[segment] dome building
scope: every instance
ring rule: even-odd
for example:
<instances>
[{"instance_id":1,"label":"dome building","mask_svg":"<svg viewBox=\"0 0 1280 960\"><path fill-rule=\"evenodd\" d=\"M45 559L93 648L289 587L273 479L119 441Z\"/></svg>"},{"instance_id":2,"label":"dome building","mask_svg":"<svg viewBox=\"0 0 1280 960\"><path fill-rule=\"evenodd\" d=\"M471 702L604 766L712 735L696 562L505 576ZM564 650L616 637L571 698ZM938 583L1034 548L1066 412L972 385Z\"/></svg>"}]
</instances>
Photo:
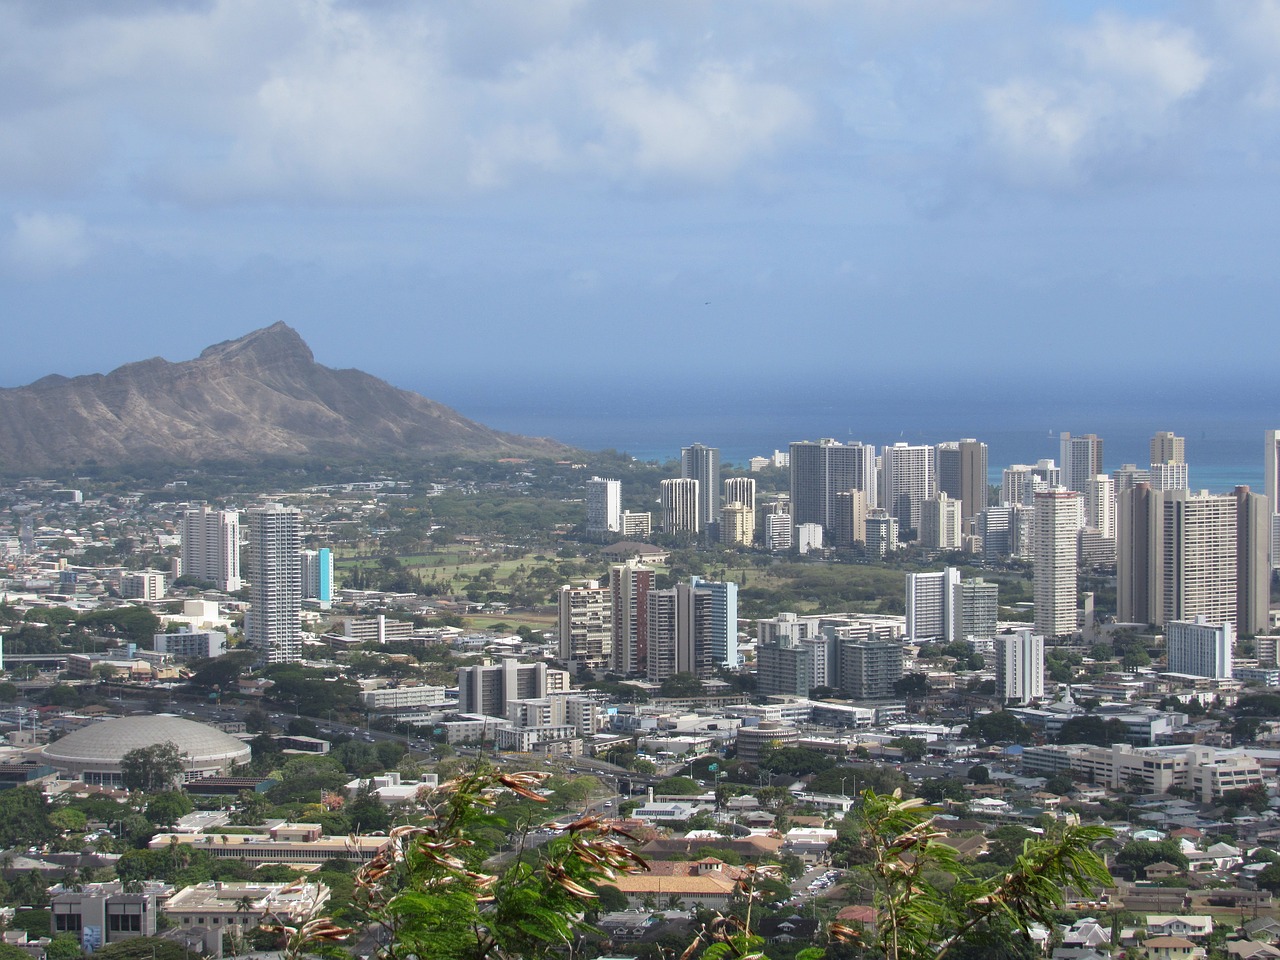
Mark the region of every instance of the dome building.
<instances>
[{"instance_id":1,"label":"dome building","mask_svg":"<svg viewBox=\"0 0 1280 960\"><path fill-rule=\"evenodd\" d=\"M116 786L121 785L121 761L126 754L136 749L171 742L175 744L184 764L184 781L188 782L208 776L225 775L234 765L249 762L251 751L249 745L209 725L170 715L141 715L110 719L89 725L45 746L40 753L45 761L60 772L93 784Z\"/></svg>"}]
</instances>

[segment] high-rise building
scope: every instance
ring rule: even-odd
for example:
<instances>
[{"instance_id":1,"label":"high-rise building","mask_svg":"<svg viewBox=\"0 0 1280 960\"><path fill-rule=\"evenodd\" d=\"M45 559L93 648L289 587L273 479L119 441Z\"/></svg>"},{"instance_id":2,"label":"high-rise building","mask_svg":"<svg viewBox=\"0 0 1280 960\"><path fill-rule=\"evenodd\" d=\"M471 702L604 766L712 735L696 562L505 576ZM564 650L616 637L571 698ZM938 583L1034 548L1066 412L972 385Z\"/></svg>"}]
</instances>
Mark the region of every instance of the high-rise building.
<instances>
[{"instance_id":1,"label":"high-rise building","mask_svg":"<svg viewBox=\"0 0 1280 960\"><path fill-rule=\"evenodd\" d=\"M835 508L833 536L833 545L838 548L849 549L858 543L866 543L867 494L861 490L838 491L835 496Z\"/></svg>"},{"instance_id":2,"label":"high-rise building","mask_svg":"<svg viewBox=\"0 0 1280 960\"><path fill-rule=\"evenodd\" d=\"M868 556L883 557L899 548L899 521L882 508L875 508L869 511L866 521L866 552Z\"/></svg>"},{"instance_id":3,"label":"high-rise building","mask_svg":"<svg viewBox=\"0 0 1280 960\"><path fill-rule=\"evenodd\" d=\"M301 659L302 650L300 620L302 595L301 542L301 513L296 509L276 502L246 510L250 590L250 606L245 615L244 632L247 643L257 650L262 660L270 663L295 662Z\"/></svg>"},{"instance_id":4,"label":"high-rise building","mask_svg":"<svg viewBox=\"0 0 1280 960\"><path fill-rule=\"evenodd\" d=\"M791 511L794 523L819 523L831 533L835 521L836 497L839 492L859 490L865 493L869 508L877 505L875 447L857 442L843 444L831 439L822 439L816 442L795 442L790 445Z\"/></svg>"},{"instance_id":5,"label":"high-rise building","mask_svg":"<svg viewBox=\"0 0 1280 960\"><path fill-rule=\"evenodd\" d=\"M753 543L755 534L756 490L756 482L754 478L744 477L734 477L724 480L724 503L721 513L721 530L720 539L722 543L749 546Z\"/></svg>"},{"instance_id":6,"label":"high-rise building","mask_svg":"<svg viewBox=\"0 0 1280 960\"><path fill-rule=\"evenodd\" d=\"M1074 633L1077 628L1077 566L1078 534L1082 509L1080 492L1057 489L1036 493L1033 522L1032 551L1033 569L1033 594L1036 631L1045 636L1059 636Z\"/></svg>"},{"instance_id":7,"label":"high-rise building","mask_svg":"<svg viewBox=\"0 0 1280 960\"><path fill-rule=\"evenodd\" d=\"M1201 615L1193 620L1177 620L1168 622L1165 627L1167 670L1172 673L1214 678L1232 678L1235 630L1230 622L1214 623Z\"/></svg>"},{"instance_id":8,"label":"high-rise building","mask_svg":"<svg viewBox=\"0 0 1280 960\"><path fill-rule=\"evenodd\" d=\"M598 581L589 580L578 584L563 584L558 593L558 617L559 657L575 669L606 670L611 668L613 659L613 606L611 589L600 585Z\"/></svg>"},{"instance_id":9,"label":"high-rise building","mask_svg":"<svg viewBox=\"0 0 1280 960\"><path fill-rule=\"evenodd\" d=\"M714 667L711 651L711 626L714 602L710 591L699 590L686 582L664 590L651 590L648 594L647 628L648 632L646 678L649 682L660 683L679 673L689 673L701 679L711 679Z\"/></svg>"},{"instance_id":10,"label":"high-rise building","mask_svg":"<svg viewBox=\"0 0 1280 960\"><path fill-rule=\"evenodd\" d=\"M939 444L935 449L935 459L937 475L937 490L962 503L961 512L966 531L971 531L978 515L987 507L989 498L988 475L988 446L975 439L964 439L957 442Z\"/></svg>"},{"instance_id":11,"label":"high-rise building","mask_svg":"<svg viewBox=\"0 0 1280 960\"><path fill-rule=\"evenodd\" d=\"M328 547L314 550L304 550L300 552L300 558L302 581L302 599L314 599L323 604L331 603L333 596L333 553Z\"/></svg>"},{"instance_id":12,"label":"high-rise building","mask_svg":"<svg viewBox=\"0 0 1280 960\"><path fill-rule=\"evenodd\" d=\"M1145 468L1140 468L1133 464L1125 464L1111 473L1113 481L1115 496L1117 497L1141 483L1150 483L1151 479L1150 470Z\"/></svg>"},{"instance_id":13,"label":"high-rise building","mask_svg":"<svg viewBox=\"0 0 1280 960\"><path fill-rule=\"evenodd\" d=\"M883 448L881 460L881 505L899 521L900 532L904 527L919 533L922 504L936 492L934 468L934 449L929 446L914 446L901 442Z\"/></svg>"},{"instance_id":14,"label":"high-rise building","mask_svg":"<svg viewBox=\"0 0 1280 960\"><path fill-rule=\"evenodd\" d=\"M741 546L749 546L753 543L755 534L755 512L743 504L738 502L724 503L721 511L720 540L722 544Z\"/></svg>"},{"instance_id":15,"label":"high-rise building","mask_svg":"<svg viewBox=\"0 0 1280 960\"><path fill-rule=\"evenodd\" d=\"M721 666L727 669L736 669L739 661L737 640L738 636L738 585L730 581L708 581L694 575L691 579L691 586L697 591L709 593L711 597L711 611L709 616L707 641L713 667Z\"/></svg>"},{"instance_id":16,"label":"high-rise building","mask_svg":"<svg viewBox=\"0 0 1280 960\"><path fill-rule=\"evenodd\" d=\"M624 539L645 539L652 535L652 515L648 512L641 512L623 511L620 520L621 528L620 532Z\"/></svg>"},{"instance_id":17,"label":"high-rise building","mask_svg":"<svg viewBox=\"0 0 1280 960\"><path fill-rule=\"evenodd\" d=\"M1178 490L1155 490L1148 484L1141 484L1118 498L1117 599L1119 620L1162 625L1174 620L1192 620L1203 615L1212 623L1230 622L1241 636L1266 631L1270 571L1265 560L1269 506L1266 499L1241 486L1234 494L1216 495Z\"/></svg>"},{"instance_id":18,"label":"high-rise building","mask_svg":"<svg viewBox=\"0 0 1280 960\"><path fill-rule=\"evenodd\" d=\"M731 477L724 480L724 503L741 503L753 512L756 508L756 479L748 477Z\"/></svg>"},{"instance_id":19,"label":"high-rise building","mask_svg":"<svg viewBox=\"0 0 1280 960\"><path fill-rule=\"evenodd\" d=\"M903 646L899 641L871 639L842 642L839 647L840 681L842 689L847 697L857 700L887 699L894 696L894 685L903 676Z\"/></svg>"},{"instance_id":20,"label":"high-rise building","mask_svg":"<svg viewBox=\"0 0 1280 960\"><path fill-rule=\"evenodd\" d=\"M718 448L707 447L700 444L694 444L682 449L681 459L682 469L682 478L698 481L700 529L705 526L720 523L720 452Z\"/></svg>"},{"instance_id":21,"label":"high-rise building","mask_svg":"<svg viewBox=\"0 0 1280 960\"><path fill-rule=\"evenodd\" d=\"M953 499L945 493L939 492L922 503L919 533L919 542L926 548L942 550L959 550L963 544L962 504L960 500Z\"/></svg>"},{"instance_id":22,"label":"high-rise building","mask_svg":"<svg viewBox=\"0 0 1280 960\"><path fill-rule=\"evenodd\" d=\"M956 568L948 567L941 571L910 574L906 575L905 584L906 636L909 641L946 638L952 615L953 588L960 583L960 571Z\"/></svg>"},{"instance_id":23,"label":"high-rise building","mask_svg":"<svg viewBox=\"0 0 1280 960\"><path fill-rule=\"evenodd\" d=\"M212 510L204 503L183 511L181 522L182 575L214 584L217 589L228 592L238 591L242 586L240 566L239 537L240 528L238 512L233 510Z\"/></svg>"},{"instance_id":24,"label":"high-rise building","mask_svg":"<svg viewBox=\"0 0 1280 960\"><path fill-rule=\"evenodd\" d=\"M1185 438L1177 436L1170 431L1163 431L1155 434L1150 442L1150 464L1185 463Z\"/></svg>"},{"instance_id":25,"label":"high-rise building","mask_svg":"<svg viewBox=\"0 0 1280 960\"><path fill-rule=\"evenodd\" d=\"M1252 493L1248 485L1238 485L1234 491L1237 508L1237 555L1236 630L1238 634L1249 636L1270 632L1270 601L1271 567L1269 560L1269 550L1272 528L1272 507L1267 496Z\"/></svg>"},{"instance_id":26,"label":"high-rise building","mask_svg":"<svg viewBox=\"0 0 1280 960\"><path fill-rule=\"evenodd\" d=\"M1270 430L1265 432L1264 461L1264 486L1263 493L1268 499L1273 516L1271 523L1269 552L1271 569L1280 569L1280 430Z\"/></svg>"},{"instance_id":27,"label":"high-rise building","mask_svg":"<svg viewBox=\"0 0 1280 960\"><path fill-rule=\"evenodd\" d=\"M981 577L961 580L953 584L947 638L948 642L989 639L995 636L998 623L999 604L997 583L984 581Z\"/></svg>"},{"instance_id":28,"label":"high-rise building","mask_svg":"<svg viewBox=\"0 0 1280 960\"><path fill-rule=\"evenodd\" d=\"M663 513L663 530L668 534L691 533L699 533L702 529L700 482L693 478L663 479L660 485L661 506Z\"/></svg>"},{"instance_id":29,"label":"high-rise building","mask_svg":"<svg viewBox=\"0 0 1280 960\"><path fill-rule=\"evenodd\" d=\"M1086 481L1084 492L1084 527L1097 531L1102 537L1115 539L1115 515L1114 481L1112 477L1104 474L1099 474Z\"/></svg>"},{"instance_id":30,"label":"high-rise building","mask_svg":"<svg viewBox=\"0 0 1280 960\"><path fill-rule=\"evenodd\" d=\"M643 672L647 669L648 614L647 595L654 587L655 570L634 561L610 567L609 585L611 602L613 670L624 676Z\"/></svg>"},{"instance_id":31,"label":"high-rise building","mask_svg":"<svg viewBox=\"0 0 1280 960\"><path fill-rule=\"evenodd\" d=\"M513 658L506 658L497 664L490 662L458 668L459 713L506 718L509 703L516 700L544 699L552 689L569 689L564 671L550 670L544 662L521 663Z\"/></svg>"},{"instance_id":32,"label":"high-rise building","mask_svg":"<svg viewBox=\"0 0 1280 960\"><path fill-rule=\"evenodd\" d=\"M768 513L765 517L765 548L771 552L785 552L791 550L794 541L792 521L790 515L785 513Z\"/></svg>"},{"instance_id":33,"label":"high-rise building","mask_svg":"<svg viewBox=\"0 0 1280 960\"><path fill-rule=\"evenodd\" d=\"M1092 433L1073 437L1069 432L1063 432L1060 436L1062 483L1068 490L1083 493L1089 479L1103 472L1103 440Z\"/></svg>"},{"instance_id":34,"label":"high-rise building","mask_svg":"<svg viewBox=\"0 0 1280 960\"><path fill-rule=\"evenodd\" d=\"M586 482L585 500L586 504L586 528L588 533L596 533L621 532L621 484L619 480L593 477Z\"/></svg>"},{"instance_id":35,"label":"high-rise building","mask_svg":"<svg viewBox=\"0 0 1280 960\"><path fill-rule=\"evenodd\" d=\"M1185 462L1152 462L1149 470L1151 486L1156 490L1189 489L1189 468Z\"/></svg>"},{"instance_id":36,"label":"high-rise building","mask_svg":"<svg viewBox=\"0 0 1280 960\"><path fill-rule=\"evenodd\" d=\"M1045 670L1044 637L1033 633L1031 629L1020 629L1012 635L995 636L996 670L996 689L1006 704L1025 704L1044 697L1044 674Z\"/></svg>"}]
</instances>

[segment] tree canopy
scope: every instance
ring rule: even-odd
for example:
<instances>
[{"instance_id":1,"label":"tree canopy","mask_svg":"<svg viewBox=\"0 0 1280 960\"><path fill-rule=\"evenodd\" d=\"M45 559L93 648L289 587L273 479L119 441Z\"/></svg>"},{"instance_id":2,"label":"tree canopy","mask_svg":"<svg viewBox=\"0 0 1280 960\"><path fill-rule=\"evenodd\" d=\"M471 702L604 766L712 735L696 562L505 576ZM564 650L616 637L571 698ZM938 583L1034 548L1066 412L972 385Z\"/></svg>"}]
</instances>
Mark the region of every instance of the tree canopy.
<instances>
[{"instance_id":1,"label":"tree canopy","mask_svg":"<svg viewBox=\"0 0 1280 960\"><path fill-rule=\"evenodd\" d=\"M152 794L167 792L182 781L185 766L183 758L175 742L167 741L162 743L136 748L125 753L121 760L121 782L126 789Z\"/></svg>"}]
</instances>

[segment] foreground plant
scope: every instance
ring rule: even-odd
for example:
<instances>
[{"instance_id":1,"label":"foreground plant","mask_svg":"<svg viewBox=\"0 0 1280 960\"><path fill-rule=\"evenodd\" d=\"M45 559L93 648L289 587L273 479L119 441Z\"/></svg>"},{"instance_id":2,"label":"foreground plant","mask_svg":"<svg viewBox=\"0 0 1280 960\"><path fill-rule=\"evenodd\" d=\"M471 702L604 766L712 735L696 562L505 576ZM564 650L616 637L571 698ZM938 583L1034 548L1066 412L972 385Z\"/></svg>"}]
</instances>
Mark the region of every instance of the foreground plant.
<instances>
[{"instance_id":1,"label":"foreground plant","mask_svg":"<svg viewBox=\"0 0 1280 960\"><path fill-rule=\"evenodd\" d=\"M502 792L508 791L524 799L545 802L535 789L548 775L541 773L504 774L483 766L439 787L429 799L430 826L394 828L388 848L359 870L355 883L367 893L371 915L386 933L385 955L392 958L431 958L435 960L532 960L560 953L585 928L585 910L596 898L595 885L646 867L645 861L620 840L629 836L593 817L553 825L561 834L535 850L527 847L520 832L515 857L499 874L486 866L491 850L477 836L495 828L516 839L518 834L493 811Z\"/></svg>"},{"instance_id":2,"label":"foreground plant","mask_svg":"<svg viewBox=\"0 0 1280 960\"><path fill-rule=\"evenodd\" d=\"M1007 938L1016 932L1028 934L1033 924L1053 925L1053 911L1062 909L1071 891L1086 892L1113 882L1103 860L1092 847L1114 833L1109 828L1096 826L1068 826L1042 839L1028 839L1010 870L985 880L974 879L953 848L939 841L945 837L921 799L902 799L899 790L891 796L864 793L859 814L863 848L873 886L877 918L874 942L888 960L941 960L960 943ZM835 939L859 941L861 932L833 923L828 932ZM955 882L948 891L930 878L948 878Z\"/></svg>"}]
</instances>

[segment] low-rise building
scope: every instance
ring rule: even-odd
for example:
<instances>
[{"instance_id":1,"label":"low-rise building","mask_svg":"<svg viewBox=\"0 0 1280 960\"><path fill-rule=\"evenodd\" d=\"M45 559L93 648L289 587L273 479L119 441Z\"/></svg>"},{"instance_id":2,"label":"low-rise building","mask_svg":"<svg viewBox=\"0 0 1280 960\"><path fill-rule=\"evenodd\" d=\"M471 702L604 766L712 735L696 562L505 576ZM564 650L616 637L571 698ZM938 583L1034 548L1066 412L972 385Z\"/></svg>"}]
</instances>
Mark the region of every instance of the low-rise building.
<instances>
[{"instance_id":1,"label":"low-rise building","mask_svg":"<svg viewBox=\"0 0 1280 960\"><path fill-rule=\"evenodd\" d=\"M1022 772L1032 775L1051 775L1058 772L1070 772L1089 782L1104 785L1112 789L1126 789L1140 783L1145 793L1167 793L1170 788L1188 789L1201 803L1220 799L1226 792L1263 785L1262 770L1258 762L1243 752L1198 745L1184 745L1153 747L1131 747L1126 744L1115 744L1107 747L1081 744L1026 747L1022 754Z\"/></svg>"},{"instance_id":2,"label":"low-rise building","mask_svg":"<svg viewBox=\"0 0 1280 960\"><path fill-rule=\"evenodd\" d=\"M264 922L296 924L319 914L330 898L330 890L325 884L316 882L294 883L265 883L211 881L187 887L170 897L161 909L174 925L184 928L195 927L219 928L225 932L250 930Z\"/></svg>"},{"instance_id":3,"label":"low-rise building","mask_svg":"<svg viewBox=\"0 0 1280 960\"><path fill-rule=\"evenodd\" d=\"M263 864L281 864L306 867L317 866L330 859L341 859L361 863L370 859L386 847L390 840L384 836L325 836L319 824L285 823L273 827L265 834L209 834L189 835L166 833L156 835L149 844L150 849L163 850L176 843L204 850L219 859L240 859L256 867Z\"/></svg>"},{"instance_id":4,"label":"low-rise building","mask_svg":"<svg viewBox=\"0 0 1280 960\"><path fill-rule=\"evenodd\" d=\"M59 885L50 889L50 930L52 935L67 934L74 935L87 952L127 939L155 935L157 927L157 899L172 889L161 885L150 885L139 891L126 891L123 883L116 881L105 883L90 883L73 890Z\"/></svg>"}]
</instances>

